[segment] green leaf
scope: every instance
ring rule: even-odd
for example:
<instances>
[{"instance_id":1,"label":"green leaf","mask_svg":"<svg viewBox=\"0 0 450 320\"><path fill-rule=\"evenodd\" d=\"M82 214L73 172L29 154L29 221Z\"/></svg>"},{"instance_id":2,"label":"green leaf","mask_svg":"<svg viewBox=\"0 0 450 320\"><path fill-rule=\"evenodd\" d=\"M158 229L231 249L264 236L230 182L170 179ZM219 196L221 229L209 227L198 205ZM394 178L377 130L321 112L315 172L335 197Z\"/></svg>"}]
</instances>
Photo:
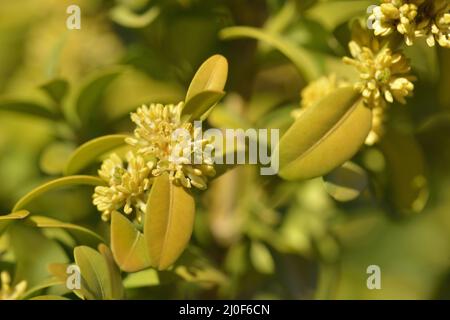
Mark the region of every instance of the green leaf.
<instances>
[{"instance_id":1,"label":"green leaf","mask_svg":"<svg viewBox=\"0 0 450 320\"><path fill-rule=\"evenodd\" d=\"M295 46L285 39L280 36L268 33L256 28L240 26L236 27L231 27L222 29L219 35L221 39L228 40L246 38L256 39L257 40L262 41L274 47L292 61L301 74L308 82L318 78L323 72L322 68L319 64L317 60L311 52L300 47Z\"/></svg>"},{"instance_id":2,"label":"green leaf","mask_svg":"<svg viewBox=\"0 0 450 320\"><path fill-rule=\"evenodd\" d=\"M53 80L48 82L40 87L56 104L60 105L62 101L67 94L69 89L69 84L66 80L60 79L55 79Z\"/></svg>"},{"instance_id":3,"label":"green leaf","mask_svg":"<svg viewBox=\"0 0 450 320\"><path fill-rule=\"evenodd\" d=\"M81 171L94 162L102 155L108 152L125 144L125 140L127 137L127 135L115 134L117 135L110 135L97 138L89 141L79 147L70 157L65 168L64 173L66 175L72 175L80 173Z\"/></svg>"},{"instance_id":4,"label":"green leaf","mask_svg":"<svg viewBox=\"0 0 450 320\"><path fill-rule=\"evenodd\" d=\"M106 242L99 235L92 231L86 228L74 224L58 221L58 220L43 216L37 216L33 215L26 220L36 227L43 228L60 228L68 230L71 233L78 239L82 239L83 243L88 243L91 245L97 245L102 242Z\"/></svg>"},{"instance_id":5,"label":"green leaf","mask_svg":"<svg viewBox=\"0 0 450 320\"><path fill-rule=\"evenodd\" d=\"M341 88L329 95L313 106L306 109L282 137L274 152L272 163L276 163L276 157L279 156L279 175L286 180L309 179L325 175L354 156L363 144L371 128L372 118L371 110L364 106L359 94L351 88Z\"/></svg>"},{"instance_id":6,"label":"green leaf","mask_svg":"<svg viewBox=\"0 0 450 320\"><path fill-rule=\"evenodd\" d=\"M53 190L57 188L72 186L77 185L85 185L94 186L105 185L105 182L101 179L97 177L89 176L84 176L81 175L77 176L72 176L60 178L49 182L42 185L38 187L31 191L20 199L14 206L13 211L14 212L21 210L28 206L29 203L36 198L45 193Z\"/></svg>"},{"instance_id":7,"label":"green leaf","mask_svg":"<svg viewBox=\"0 0 450 320\"><path fill-rule=\"evenodd\" d=\"M385 157L388 179L388 197L401 215L408 215L421 212L427 203L429 198L429 191L427 179L425 158L421 149L414 136L409 134L400 133L392 129L388 131L380 142L379 147Z\"/></svg>"},{"instance_id":8,"label":"green leaf","mask_svg":"<svg viewBox=\"0 0 450 320\"><path fill-rule=\"evenodd\" d=\"M250 248L250 256L252 263L256 270L262 273L267 274L272 274L275 268L273 259L271 254L268 248L261 242L253 241Z\"/></svg>"},{"instance_id":9,"label":"green leaf","mask_svg":"<svg viewBox=\"0 0 450 320\"><path fill-rule=\"evenodd\" d=\"M153 22L159 15L160 11L159 7L151 7L145 12L141 14L136 13L128 7L123 5L119 5L115 7L110 11L110 16L112 20L122 26L130 28L142 28L147 26Z\"/></svg>"},{"instance_id":10,"label":"green leaf","mask_svg":"<svg viewBox=\"0 0 450 320\"><path fill-rule=\"evenodd\" d=\"M225 94L224 92L212 91L203 91L194 96L188 100L184 107L182 111L182 115L187 122L195 120L200 120L204 114L208 112L212 108L220 101Z\"/></svg>"},{"instance_id":11,"label":"green leaf","mask_svg":"<svg viewBox=\"0 0 450 320\"><path fill-rule=\"evenodd\" d=\"M55 142L48 145L44 150L39 160L39 165L42 171L50 175L56 175L62 173L67 161L74 150L74 146L70 144L61 142Z\"/></svg>"},{"instance_id":12,"label":"green leaf","mask_svg":"<svg viewBox=\"0 0 450 320\"><path fill-rule=\"evenodd\" d=\"M112 285L110 279L108 267L107 263L103 256L92 248L85 246L79 246L74 249L75 262L80 269L82 278L83 278L82 285L88 291L92 294L95 299L104 300L112 299Z\"/></svg>"},{"instance_id":13,"label":"green leaf","mask_svg":"<svg viewBox=\"0 0 450 320\"><path fill-rule=\"evenodd\" d=\"M131 274L126 277L123 284L125 288L129 289L136 288L152 286L156 286L160 284L160 281L158 273L159 272L154 269L149 269L137 272Z\"/></svg>"},{"instance_id":14,"label":"green leaf","mask_svg":"<svg viewBox=\"0 0 450 320\"><path fill-rule=\"evenodd\" d=\"M38 104L33 102L21 101L11 101L5 100L7 101L0 101L0 111L6 111L18 113L38 117L49 120L57 120L59 117L57 113L52 111L51 109Z\"/></svg>"},{"instance_id":15,"label":"green leaf","mask_svg":"<svg viewBox=\"0 0 450 320\"><path fill-rule=\"evenodd\" d=\"M10 227L8 232L12 249L17 262L17 268L15 274L15 280L26 280L29 287L33 287L39 284L50 276L48 269L49 263L66 263L68 260L67 256L62 247L56 242L45 237L38 229L22 224L15 224Z\"/></svg>"},{"instance_id":16,"label":"green leaf","mask_svg":"<svg viewBox=\"0 0 450 320\"><path fill-rule=\"evenodd\" d=\"M360 195L366 188L368 184L368 176L364 169L352 162L348 161L325 176L323 178L326 190L335 200L344 202L353 200L360 196Z\"/></svg>"},{"instance_id":17,"label":"green leaf","mask_svg":"<svg viewBox=\"0 0 450 320\"><path fill-rule=\"evenodd\" d=\"M195 96L204 91L211 91L222 92L225 86L227 80L228 70L228 63L225 57L218 55L214 55L204 62L200 67L194 76L188 89L185 101L187 102Z\"/></svg>"},{"instance_id":18,"label":"green leaf","mask_svg":"<svg viewBox=\"0 0 450 320\"><path fill-rule=\"evenodd\" d=\"M63 284L60 280L54 277L50 277L42 281L38 284L27 290L21 297L21 299L26 299L36 293L42 290L50 287L57 286Z\"/></svg>"},{"instance_id":19,"label":"green leaf","mask_svg":"<svg viewBox=\"0 0 450 320\"><path fill-rule=\"evenodd\" d=\"M96 75L88 80L82 87L76 99L75 106L76 113L81 121L82 124L89 124L96 119L100 112L101 101L105 91L113 81L120 74L121 70L119 69L115 69L113 70L109 70Z\"/></svg>"},{"instance_id":20,"label":"green leaf","mask_svg":"<svg viewBox=\"0 0 450 320\"><path fill-rule=\"evenodd\" d=\"M102 255L107 263L108 268L110 277L111 287L111 298L118 300L124 298L124 288L122 282L121 274L119 269L115 263L111 250L104 244L100 244L98 247L98 250Z\"/></svg>"},{"instance_id":21,"label":"green leaf","mask_svg":"<svg viewBox=\"0 0 450 320\"><path fill-rule=\"evenodd\" d=\"M21 220L26 218L30 213L25 210L21 210L23 211L18 211L5 215L1 215L0 218L0 235L8 228L10 224L17 220Z\"/></svg>"},{"instance_id":22,"label":"green leaf","mask_svg":"<svg viewBox=\"0 0 450 320\"><path fill-rule=\"evenodd\" d=\"M48 271L57 279L67 288L67 280L69 276L69 273L67 272L69 265L68 263L50 263L48 266ZM81 299L83 299L94 300L95 298L91 292L87 290L85 285L81 285L81 289L74 289L73 292L75 294ZM82 278L82 282L84 281Z\"/></svg>"},{"instance_id":23,"label":"green leaf","mask_svg":"<svg viewBox=\"0 0 450 320\"><path fill-rule=\"evenodd\" d=\"M123 271L130 272L135 272L149 267L150 265L146 243L142 233L136 229L136 227L124 216L118 212L112 212L111 231L111 247L115 261Z\"/></svg>"},{"instance_id":24,"label":"green leaf","mask_svg":"<svg viewBox=\"0 0 450 320\"><path fill-rule=\"evenodd\" d=\"M144 236L146 240L150 258L152 265L160 270L166 269L176 261L187 245L191 236L193 228L195 211L195 202L193 196L182 187L174 185L169 179L168 174L163 174L155 179L148 199L146 217L144 227Z\"/></svg>"}]
</instances>

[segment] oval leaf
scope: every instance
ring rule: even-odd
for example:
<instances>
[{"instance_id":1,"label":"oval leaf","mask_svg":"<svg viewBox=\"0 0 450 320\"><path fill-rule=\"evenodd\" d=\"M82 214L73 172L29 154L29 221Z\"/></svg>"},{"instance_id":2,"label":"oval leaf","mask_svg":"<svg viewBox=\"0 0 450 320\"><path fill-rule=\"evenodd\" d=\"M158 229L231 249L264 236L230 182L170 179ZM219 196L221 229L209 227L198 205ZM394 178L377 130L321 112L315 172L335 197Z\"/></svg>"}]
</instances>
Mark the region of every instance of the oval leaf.
<instances>
[{"instance_id":1,"label":"oval leaf","mask_svg":"<svg viewBox=\"0 0 450 320\"><path fill-rule=\"evenodd\" d=\"M227 80L228 70L228 63L225 57L218 55L214 55L204 62L200 67L194 76L187 92L186 99L185 98L186 104L192 98L198 94L204 91L214 91L221 92L224 88Z\"/></svg>"},{"instance_id":2,"label":"oval leaf","mask_svg":"<svg viewBox=\"0 0 450 320\"><path fill-rule=\"evenodd\" d=\"M70 157L65 168L64 173L66 175L72 175L80 173L84 169L98 159L99 157L107 152L119 147L125 144L125 140L127 137L127 135L115 134L117 135L110 135L97 138L89 141L79 147Z\"/></svg>"},{"instance_id":3,"label":"oval leaf","mask_svg":"<svg viewBox=\"0 0 450 320\"><path fill-rule=\"evenodd\" d=\"M74 255L75 261L80 270L83 281L82 286L85 286L85 289L93 294L94 298L102 300L112 299L112 290L107 263L103 256L92 248L85 246L79 246L74 249Z\"/></svg>"},{"instance_id":4,"label":"oval leaf","mask_svg":"<svg viewBox=\"0 0 450 320\"><path fill-rule=\"evenodd\" d=\"M112 212L111 229L111 247L115 261L119 266L121 270L128 272L137 272L150 266L150 261L148 257L148 252L145 240L142 233L138 231L134 225L124 216L118 212Z\"/></svg>"},{"instance_id":5,"label":"oval leaf","mask_svg":"<svg viewBox=\"0 0 450 320\"><path fill-rule=\"evenodd\" d=\"M102 255L107 263L109 273L110 277L111 287L111 295L112 299L122 299L124 296L124 285L123 287L120 271L116 264L115 264L113 256L111 250L105 244L101 244L98 246L98 250Z\"/></svg>"},{"instance_id":6,"label":"oval leaf","mask_svg":"<svg viewBox=\"0 0 450 320\"><path fill-rule=\"evenodd\" d=\"M282 178L289 180L304 179L309 179L324 175L337 167L355 155L364 142L371 128L372 116L371 110L364 106L358 93L351 88L341 88L332 93L310 108L306 109L281 139L279 144L274 152L275 156L279 156L279 174ZM275 164L278 159L273 158L271 162Z\"/></svg>"},{"instance_id":7,"label":"oval leaf","mask_svg":"<svg viewBox=\"0 0 450 320\"><path fill-rule=\"evenodd\" d=\"M341 166L332 171L323 178L326 190L335 200L344 202L356 199L368 185L368 176L364 169L352 162L346 162Z\"/></svg>"},{"instance_id":8,"label":"oval leaf","mask_svg":"<svg viewBox=\"0 0 450 320\"><path fill-rule=\"evenodd\" d=\"M195 207L195 203L191 194L186 191L183 187L177 186L170 182L168 174L164 174L156 178L149 196L144 228L144 236L146 240L150 259L152 265L160 270L166 269L176 261L187 245L192 233L194 221Z\"/></svg>"},{"instance_id":9,"label":"oval leaf","mask_svg":"<svg viewBox=\"0 0 450 320\"><path fill-rule=\"evenodd\" d=\"M188 100L184 107L182 111L182 115L187 122L201 119L202 115L206 113L217 104L220 100L225 94L224 92L215 91L211 91L207 90L209 91L204 91L199 93Z\"/></svg>"},{"instance_id":10,"label":"oval leaf","mask_svg":"<svg viewBox=\"0 0 450 320\"><path fill-rule=\"evenodd\" d=\"M89 176L83 176L71 176L57 179L44 184L36 188L21 198L16 204L13 209L13 213L14 212L24 209L31 201L43 194L49 191L53 190L57 188L78 185L85 185L94 186L105 185L105 182L101 179L97 177Z\"/></svg>"}]
</instances>

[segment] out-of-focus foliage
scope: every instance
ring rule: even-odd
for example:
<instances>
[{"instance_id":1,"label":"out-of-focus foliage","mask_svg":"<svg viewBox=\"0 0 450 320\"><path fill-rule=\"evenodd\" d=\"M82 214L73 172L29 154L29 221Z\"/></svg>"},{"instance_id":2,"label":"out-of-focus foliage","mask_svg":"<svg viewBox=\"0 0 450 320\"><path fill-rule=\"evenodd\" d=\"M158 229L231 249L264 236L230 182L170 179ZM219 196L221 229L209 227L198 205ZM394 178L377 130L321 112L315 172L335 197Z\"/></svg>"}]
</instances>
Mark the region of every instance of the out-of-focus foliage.
<instances>
[{"instance_id":1,"label":"out-of-focus foliage","mask_svg":"<svg viewBox=\"0 0 450 320\"><path fill-rule=\"evenodd\" d=\"M225 299L240 298L263 299L417 299L450 298L450 106L449 85L450 52L441 36L450 23L444 20L449 1L436 1L432 17L438 31L411 40L401 27L387 32L383 24L375 25L375 30L366 30L369 5L380 5L379 1L355 0L113 0L0 0L0 213L0 268L1 276L0 298L27 299ZM262 176L257 165L183 167L175 170L159 155L149 159L136 132L148 119L182 127L201 119L205 128L280 129L280 142L274 147L280 156L280 175ZM104 209L92 196L114 191L117 186L134 190L124 200L117 195L114 210ZM67 7L74 3L81 8L81 30L66 29ZM368 290L366 269L377 264L382 270L381 290ZM75 263L81 271L81 289L67 288L67 268ZM115 162L107 180L98 170ZM156 104L152 112L137 107ZM132 163L143 176L133 176ZM223 150L224 154L237 152L235 148Z\"/></svg>"}]
</instances>

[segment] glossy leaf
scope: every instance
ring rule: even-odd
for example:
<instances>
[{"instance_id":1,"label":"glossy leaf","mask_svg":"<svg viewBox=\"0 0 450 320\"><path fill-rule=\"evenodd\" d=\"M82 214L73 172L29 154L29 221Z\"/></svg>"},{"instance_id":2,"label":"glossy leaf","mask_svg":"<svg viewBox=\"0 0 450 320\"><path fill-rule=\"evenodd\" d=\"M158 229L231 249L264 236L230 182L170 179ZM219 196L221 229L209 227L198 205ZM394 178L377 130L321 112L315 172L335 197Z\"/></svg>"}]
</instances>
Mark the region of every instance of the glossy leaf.
<instances>
[{"instance_id":1,"label":"glossy leaf","mask_svg":"<svg viewBox=\"0 0 450 320\"><path fill-rule=\"evenodd\" d=\"M25 219L30 213L25 210L21 210L23 211L18 211L5 215L1 215L0 218L0 236L9 226L9 225L15 221Z\"/></svg>"},{"instance_id":2,"label":"glossy leaf","mask_svg":"<svg viewBox=\"0 0 450 320\"><path fill-rule=\"evenodd\" d=\"M255 39L266 43L277 49L289 59L290 59L305 79L309 81L316 79L324 72L312 53L300 47L294 45L280 36L268 33L256 28L243 26L239 26L237 27L230 27L221 30L220 37L225 40L230 40L234 39L247 38Z\"/></svg>"},{"instance_id":3,"label":"glossy leaf","mask_svg":"<svg viewBox=\"0 0 450 320\"><path fill-rule=\"evenodd\" d=\"M152 266L162 270L166 269L176 261L187 245L191 236L194 222L195 206L194 199L191 194L182 187L174 185L169 179L168 174L163 174L155 179L154 183L149 196L144 228L144 235L147 245Z\"/></svg>"},{"instance_id":4,"label":"glossy leaf","mask_svg":"<svg viewBox=\"0 0 450 320\"><path fill-rule=\"evenodd\" d=\"M147 247L143 234L139 231L136 228L127 218L118 212L112 212L111 231L111 249L115 260L121 270L128 272L134 272L150 267L150 262Z\"/></svg>"},{"instance_id":5,"label":"glossy leaf","mask_svg":"<svg viewBox=\"0 0 450 320\"><path fill-rule=\"evenodd\" d=\"M355 155L363 144L371 128L372 116L371 110L364 106L358 93L351 88L343 88L337 90L323 99L315 105L305 110L289 129L281 139L275 151L275 157L279 155L280 170L279 174L283 179L292 180L309 179L324 175L336 168ZM277 158L272 158L273 163Z\"/></svg>"},{"instance_id":6,"label":"glossy leaf","mask_svg":"<svg viewBox=\"0 0 450 320\"><path fill-rule=\"evenodd\" d=\"M97 138L89 141L79 147L71 156L67 162L64 172L65 175L72 175L80 173L81 171L94 162L102 155L108 152L125 144L125 140L128 135L117 134L115 135L110 135Z\"/></svg>"},{"instance_id":7,"label":"glossy leaf","mask_svg":"<svg viewBox=\"0 0 450 320\"><path fill-rule=\"evenodd\" d=\"M218 55L214 55L204 62L200 67L194 76L188 89L185 101L187 102L195 96L204 91L211 91L222 92L225 86L227 80L228 72L228 63L225 57Z\"/></svg>"},{"instance_id":8,"label":"glossy leaf","mask_svg":"<svg viewBox=\"0 0 450 320\"><path fill-rule=\"evenodd\" d=\"M184 107L182 111L182 115L187 122L195 120L200 120L203 114L207 112L216 105L225 94L224 92L215 91L211 91L203 91L194 96L188 100Z\"/></svg>"},{"instance_id":9,"label":"glossy leaf","mask_svg":"<svg viewBox=\"0 0 450 320\"><path fill-rule=\"evenodd\" d=\"M79 246L74 249L74 256L76 264L80 269L83 280L82 286L84 285L86 290L87 290L97 299L103 300L112 299L112 287L109 275L109 272L107 263L103 256L92 248L84 246Z\"/></svg>"},{"instance_id":10,"label":"glossy leaf","mask_svg":"<svg viewBox=\"0 0 450 320\"><path fill-rule=\"evenodd\" d=\"M101 179L97 177L80 175L78 176L73 176L65 177L53 180L38 187L28 193L20 199L15 205L12 212L15 212L26 208L31 201L45 193L53 190L59 188L78 185L83 185L94 186L105 185L105 182Z\"/></svg>"},{"instance_id":11,"label":"glossy leaf","mask_svg":"<svg viewBox=\"0 0 450 320\"><path fill-rule=\"evenodd\" d=\"M146 269L148 270L144 270L137 272L133 273L127 276L127 277L124 281L124 287L128 289L135 288L152 286L156 286L160 284L160 281L158 273L159 272L154 269Z\"/></svg>"},{"instance_id":12,"label":"glossy leaf","mask_svg":"<svg viewBox=\"0 0 450 320\"><path fill-rule=\"evenodd\" d=\"M368 184L368 176L364 169L354 163L349 161L342 165L323 177L326 191L336 200L344 202L353 200L360 196L360 195L366 188Z\"/></svg>"},{"instance_id":13,"label":"glossy leaf","mask_svg":"<svg viewBox=\"0 0 450 320\"><path fill-rule=\"evenodd\" d=\"M111 286L111 299L122 299L124 296L124 288L122 282L121 274L119 269L115 263L111 250L104 244L100 244L98 247L98 251L100 252L107 263L110 278Z\"/></svg>"}]
</instances>

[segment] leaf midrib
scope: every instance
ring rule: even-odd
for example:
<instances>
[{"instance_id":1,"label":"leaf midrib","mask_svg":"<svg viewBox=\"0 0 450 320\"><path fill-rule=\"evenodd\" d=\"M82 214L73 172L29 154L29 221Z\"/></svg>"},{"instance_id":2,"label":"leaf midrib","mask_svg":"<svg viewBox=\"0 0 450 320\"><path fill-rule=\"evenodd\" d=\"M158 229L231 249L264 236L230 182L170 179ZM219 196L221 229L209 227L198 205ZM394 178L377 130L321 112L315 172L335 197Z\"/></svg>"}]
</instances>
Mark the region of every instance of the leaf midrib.
<instances>
[{"instance_id":1,"label":"leaf midrib","mask_svg":"<svg viewBox=\"0 0 450 320\"><path fill-rule=\"evenodd\" d=\"M291 160L290 164L285 167L288 168L292 166L294 161L295 162L300 161L313 151L324 141L331 135L335 132L338 127L349 118L352 112L353 111L358 107L360 100L361 99L353 99L356 100L352 103L352 107L349 108L340 119L340 120L333 125L325 134L306 150L300 155L292 161Z\"/></svg>"}]
</instances>

